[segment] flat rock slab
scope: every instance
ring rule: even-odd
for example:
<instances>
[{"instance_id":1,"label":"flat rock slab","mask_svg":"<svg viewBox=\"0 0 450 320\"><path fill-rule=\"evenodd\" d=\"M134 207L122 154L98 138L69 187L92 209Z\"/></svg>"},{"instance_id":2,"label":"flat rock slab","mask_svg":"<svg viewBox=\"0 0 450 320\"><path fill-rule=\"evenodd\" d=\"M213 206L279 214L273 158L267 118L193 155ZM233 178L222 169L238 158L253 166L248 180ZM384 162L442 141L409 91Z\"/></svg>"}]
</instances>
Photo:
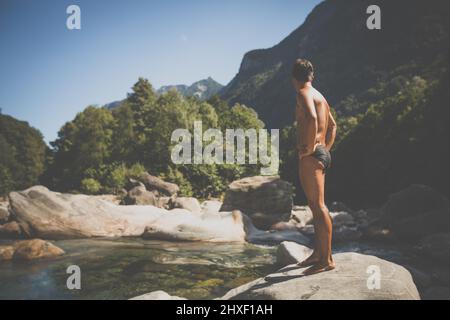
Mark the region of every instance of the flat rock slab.
<instances>
[{"instance_id":1,"label":"flat rock slab","mask_svg":"<svg viewBox=\"0 0 450 320\"><path fill-rule=\"evenodd\" d=\"M420 296L409 272L403 267L388 261L372 256L355 253L341 253L334 255L336 269L330 271L308 276L303 275L304 268L299 268L295 264L282 268L278 272L256 280L250 283L232 290L220 299L249 300L267 299L272 300L391 300L419 300ZM380 273L374 274L374 270Z\"/></svg>"}]
</instances>

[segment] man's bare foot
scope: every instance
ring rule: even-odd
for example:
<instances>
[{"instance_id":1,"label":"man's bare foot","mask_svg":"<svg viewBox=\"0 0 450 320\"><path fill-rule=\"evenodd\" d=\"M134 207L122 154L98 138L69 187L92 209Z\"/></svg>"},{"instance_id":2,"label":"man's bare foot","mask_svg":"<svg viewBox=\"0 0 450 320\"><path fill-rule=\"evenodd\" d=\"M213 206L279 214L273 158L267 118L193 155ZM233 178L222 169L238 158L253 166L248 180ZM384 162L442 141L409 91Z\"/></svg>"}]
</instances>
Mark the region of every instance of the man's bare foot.
<instances>
[{"instance_id":1,"label":"man's bare foot","mask_svg":"<svg viewBox=\"0 0 450 320\"><path fill-rule=\"evenodd\" d=\"M319 263L320 259L319 255L314 252L309 256L309 257L302 261L298 263L297 262L297 266L301 267L302 268L311 266L316 264Z\"/></svg>"},{"instance_id":2,"label":"man's bare foot","mask_svg":"<svg viewBox=\"0 0 450 320\"><path fill-rule=\"evenodd\" d=\"M332 260L331 262L322 263L318 263L312 266L303 272L303 275L307 276L323 272L330 271L334 269L335 269L335 264Z\"/></svg>"}]
</instances>

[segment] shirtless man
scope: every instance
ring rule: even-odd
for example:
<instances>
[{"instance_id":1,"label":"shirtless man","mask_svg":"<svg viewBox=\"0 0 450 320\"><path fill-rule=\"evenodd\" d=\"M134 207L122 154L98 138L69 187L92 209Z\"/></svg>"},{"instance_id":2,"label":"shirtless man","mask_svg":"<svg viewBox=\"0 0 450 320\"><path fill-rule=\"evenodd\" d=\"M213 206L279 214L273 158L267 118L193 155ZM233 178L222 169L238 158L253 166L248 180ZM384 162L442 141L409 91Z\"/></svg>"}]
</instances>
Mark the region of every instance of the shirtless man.
<instances>
[{"instance_id":1,"label":"shirtless man","mask_svg":"<svg viewBox=\"0 0 450 320\"><path fill-rule=\"evenodd\" d=\"M307 198L308 204L313 214L313 218L315 234L315 243L314 250L310 257L298 264L301 267L310 267L304 271L305 275L331 270L335 268L332 256L331 244L332 232L332 221L325 203L324 198L325 170L329 168L331 161L330 150L334 142L336 134L336 123L331 113L330 108L326 100L319 91L312 87L314 76L313 66L308 60L300 59L295 62L292 70L293 84L297 94L296 112L297 130L298 135L297 144L299 159L299 174L301 185Z\"/></svg>"}]
</instances>

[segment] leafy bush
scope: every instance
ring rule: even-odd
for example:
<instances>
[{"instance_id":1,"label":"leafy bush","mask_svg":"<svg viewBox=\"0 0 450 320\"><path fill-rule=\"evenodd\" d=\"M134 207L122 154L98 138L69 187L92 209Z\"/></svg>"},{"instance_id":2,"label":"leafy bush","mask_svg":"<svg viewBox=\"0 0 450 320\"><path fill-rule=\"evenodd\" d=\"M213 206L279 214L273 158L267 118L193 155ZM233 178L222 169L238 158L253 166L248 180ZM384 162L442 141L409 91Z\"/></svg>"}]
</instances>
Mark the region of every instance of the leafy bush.
<instances>
[{"instance_id":1,"label":"leafy bush","mask_svg":"<svg viewBox=\"0 0 450 320\"><path fill-rule=\"evenodd\" d=\"M83 192L90 194L98 194L102 187L100 183L96 180L92 178L86 178L81 181L81 188Z\"/></svg>"}]
</instances>

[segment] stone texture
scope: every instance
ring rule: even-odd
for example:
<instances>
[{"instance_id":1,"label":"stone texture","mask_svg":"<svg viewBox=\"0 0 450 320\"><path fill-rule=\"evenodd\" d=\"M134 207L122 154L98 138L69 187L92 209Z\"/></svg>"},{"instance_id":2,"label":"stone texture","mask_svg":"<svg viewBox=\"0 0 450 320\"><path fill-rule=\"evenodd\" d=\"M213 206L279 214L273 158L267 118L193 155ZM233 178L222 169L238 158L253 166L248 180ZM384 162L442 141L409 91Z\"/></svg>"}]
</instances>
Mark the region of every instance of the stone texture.
<instances>
[{"instance_id":1,"label":"stone texture","mask_svg":"<svg viewBox=\"0 0 450 320\"><path fill-rule=\"evenodd\" d=\"M364 232L365 237L374 240L417 242L421 238L440 232L448 232L450 229L450 203L448 199L430 187L422 185L412 185L407 188L391 195L388 200L382 208L378 217L374 219L375 215L371 215L368 210L368 219L370 222Z\"/></svg>"},{"instance_id":2,"label":"stone texture","mask_svg":"<svg viewBox=\"0 0 450 320\"><path fill-rule=\"evenodd\" d=\"M223 203L221 201L215 200L207 200L203 202L202 201L201 208L202 213L209 213L211 214L219 212L221 208Z\"/></svg>"},{"instance_id":3,"label":"stone texture","mask_svg":"<svg viewBox=\"0 0 450 320\"><path fill-rule=\"evenodd\" d=\"M230 212L222 212L215 215L197 215L183 209L176 209L168 211L166 214L160 216L151 223L147 224L143 237L147 239L157 239L175 241L199 241L222 242L245 242L246 236L242 214L238 211Z\"/></svg>"},{"instance_id":4,"label":"stone texture","mask_svg":"<svg viewBox=\"0 0 450 320\"><path fill-rule=\"evenodd\" d=\"M295 264L304 260L309 257L312 253L312 249L308 247L292 242L284 241L278 246L276 254L276 261L277 265L282 266L290 265L291 264Z\"/></svg>"},{"instance_id":5,"label":"stone texture","mask_svg":"<svg viewBox=\"0 0 450 320\"><path fill-rule=\"evenodd\" d=\"M0 239L19 239L23 237L24 237L22 230L18 222L12 221L7 223L6 224L0 225Z\"/></svg>"},{"instance_id":6,"label":"stone texture","mask_svg":"<svg viewBox=\"0 0 450 320\"><path fill-rule=\"evenodd\" d=\"M276 245L281 243L284 241L289 241L304 245L309 245L311 242L309 238L304 235L296 229L272 230L268 231L264 230L259 230L252 222L250 218L244 215L245 226L246 234L246 240L251 243L260 244Z\"/></svg>"},{"instance_id":7,"label":"stone texture","mask_svg":"<svg viewBox=\"0 0 450 320\"><path fill-rule=\"evenodd\" d=\"M278 272L259 279L230 291L221 298L227 300L231 299L258 300L262 299L275 300L378 300L382 299L391 300L419 300L420 296L409 272L404 268L398 265L373 256L351 253L340 253L335 255L336 269L330 271L308 276L301 275L305 269L292 265L282 268ZM379 289L369 289L367 284L369 275L366 270L372 266L379 267L381 277Z\"/></svg>"},{"instance_id":8,"label":"stone texture","mask_svg":"<svg viewBox=\"0 0 450 320\"><path fill-rule=\"evenodd\" d=\"M10 204L17 222L29 229L29 236L45 239L67 239L76 238L99 237L140 236L144 231L146 224L151 222L167 211L151 206L119 206L95 197L84 195L63 194L50 191L42 186L35 186L24 191L9 193Z\"/></svg>"},{"instance_id":9,"label":"stone texture","mask_svg":"<svg viewBox=\"0 0 450 320\"><path fill-rule=\"evenodd\" d=\"M14 247L12 246L0 246L0 262L3 261L12 260L14 253Z\"/></svg>"},{"instance_id":10,"label":"stone texture","mask_svg":"<svg viewBox=\"0 0 450 320\"><path fill-rule=\"evenodd\" d=\"M120 206L93 196L65 194L53 192L42 186L36 186L21 192L10 192L10 201L14 214L14 218L28 238L55 239L67 239L97 237L143 236L152 239L183 241L240 242L246 241L261 244L276 244L287 240L305 244L309 243L309 239L296 230L274 231L263 231L256 228L248 217L240 212L193 213L184 209L167 210L151 206Z\"/></svg>"},{"instance_id":11,"label":"stone texture","mask_svg":"<svg viewBox=\"0 0 450 320\"><path fill-rule=\"evenodd\" d=\"M202 213L202 209L199 202L196 198L190 197L177 197L173 199L172 199L169 205L173 208L185 209L191 212L200 214Z\"/></svg>"},{"instance_id":12,"label":"stone texture","mask_svg":"<svg viewBox=\"0 0 450 320\"><path fill-rule=\"evenodd\" d=\"M290 220L291 220L295 221L298 225L298 226L302 227L313 222L313 217L312 212L308 206L296 206L293 210L291 214Z\"/></svg>"},{"instance_id":13,"label":"stone texture","mask_svg":"<svg viewBox=\"0 0 450 320\"><path fill-rule=\"evenodd\" d=\"M293 204L292 200L293 192L293 187L290 183L280 179L278 176L257 176L246 178L232 182L226 192L224 202L220 211L230 211L236 209L241 211L252 218L253 214L263 214L260 216L255 216L258 220L254 220L255 224L258 228L267 228L268 224L273 224L274 220L265 221L262 217L268 215L280 217L284 214L291 212Z\"/></svg>"},{"instance_id":14,"label":"stone texture","mask_svg":"<svg viewBox=\"0 0 450 320\"><path fill-rule=\"evenodd\" d=\"M14 246L14 252L13 259L18 260L30 260L46 258L51 258L59 256L65 253L63 250L49 242L39 239L34 239L32 240L26 240L18 242Z\"/></svg>"},{"instance_id":15,"label":"stone texture","mask_svg":"<svg viewBox=\"0 0 450 320\"><path fill-rule=\"evenodd\" d=\"M33 260L38 259L53 258L64 254L65 252L63 250L49 242L39 239L34 239L30 240L26 240L15 242L14 244L6 246L0 246L0 261L13 260Z\"/></svg>"},{"instance_id":16,"label":"stone texture","mask_svg":"<svg viewBox=\"0 0 450 320\"><path fill-rule=\"evenodd\" d=\"M129 191L123 201L125 205L150 205L158 207L159 205L159 201L157 196L152 192L146 190L145 186L136 186Z\"/></svg>"},{"instance_id":17,"label":"stone texture","mask_svg":"<svg viewBox=\"0 0 450 320\"><path fill-rule=\"evenodd\" d=\"M6 223L8 221L10 214L10 212L7 206L0 205L0 224Z\"/></svg>"},{"instance_id":18,"label":"stone texture","mask_svg":"<svg viewBox=\"0 0 450 320\"><path fill-rule=\"evenodd\" d=\"M176 184L167 182L157 177L153 176L148 173L145 173L140 176L138 180L144 184L148 191L158 191L161 196L172 196L177 195L179 191L179 187Z\"/></svg>"}]
</instances>

